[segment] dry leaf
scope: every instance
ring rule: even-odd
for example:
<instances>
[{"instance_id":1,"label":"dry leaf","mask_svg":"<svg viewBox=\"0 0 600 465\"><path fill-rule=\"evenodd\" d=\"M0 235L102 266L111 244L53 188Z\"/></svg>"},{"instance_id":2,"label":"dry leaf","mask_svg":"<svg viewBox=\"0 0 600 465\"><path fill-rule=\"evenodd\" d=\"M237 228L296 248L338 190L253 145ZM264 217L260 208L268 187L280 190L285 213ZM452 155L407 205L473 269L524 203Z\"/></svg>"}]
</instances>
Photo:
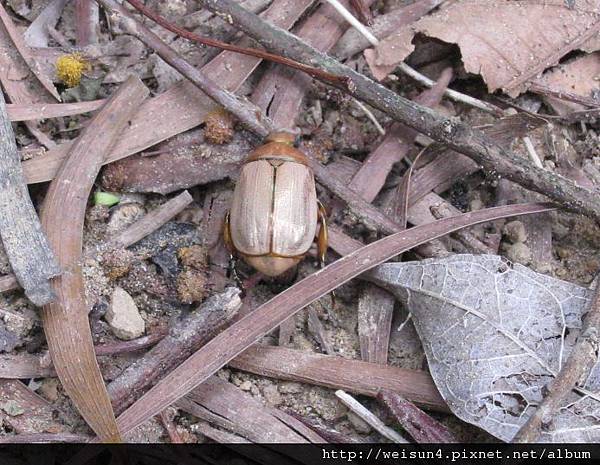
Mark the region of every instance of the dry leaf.
<instances>
[{"instance_id":1,"label":"dry leaf","mask_svg":"<svg viewBox=\"0 0 600 465\"><path fill-rule=\"evenodd\" d=\"M493 255L455 255L444 259L432 259L419 262L391 263L380 266L371 275L376 283L386 287L408 306L427 355L430 371L440 392L455 415L484 429L502 440L510 441L544 397L544 387L554 378L569 355L581 326L582 315L586 310L592 293L588 289L541 274ZM600 364L596 364L581 390L573 391L549 427L543 431L540 440L546 442L600 442L600 393Z\"/></svg>"},{"instance_id":2,"label":"dry leaf","mask_svg":"<svg viewBox=\"0 0 600 465\"><path fill-rule=\"evenodd\" d=\"M537 83L545 85L553 91L560 92L567 92L588 98L596 98L600 99L600 52L597 52L579 57L562 64L554 68L535 81ZM582 105L549 96L546 96L545 99L559 115L564 116L571 112L583 110L587 108ZM600 100L598 100L598 106L600 106Z\"/></svg>"},{"instance_id":3,"label":"dry leaf","mask_svg":"<svg viewBox=\"0 0 600 465\"><path fill-rule=\"evenodd\" d=\"M559 59L575 49L593 52L600 43L597 37L600 30L600 0L577 0L570 9L562 0L538 2L528 1L503 1L459 0L431 15L423 18L414 25L412 35L403 29L383 40L376 49L376 58L371 54L370 60L376 67L391 67L404 60L410 52L412 36L416 33L459 45L466 71L482 76L490 92L501 89L513 97L526 90L526 83L546 69L558 63Z\"/></svg>"}]
</instances>

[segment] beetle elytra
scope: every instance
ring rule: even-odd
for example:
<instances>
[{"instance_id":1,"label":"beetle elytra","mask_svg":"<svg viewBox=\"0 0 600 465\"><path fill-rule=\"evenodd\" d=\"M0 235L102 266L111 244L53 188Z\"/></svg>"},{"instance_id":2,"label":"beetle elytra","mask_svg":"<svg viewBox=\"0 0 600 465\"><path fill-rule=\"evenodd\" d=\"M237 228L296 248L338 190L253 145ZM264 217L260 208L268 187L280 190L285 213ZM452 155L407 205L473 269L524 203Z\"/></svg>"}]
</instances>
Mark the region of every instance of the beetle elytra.
<instances>
[{"instance_id":1,"label":"beetle elytra","mask_svg":"<svg viewBox=\"0 0 600 465\"><path fill-rule=\"evenodd\" d=\"M278 276L299 262L309 250L315 236L318 221L321 225L317 240L319 259L323 265L327 246L327 229L324 209L317 199L314 177L305 155L293 147L294 135L283 132L275 132L268 136L265 144L253 151L244 162L239 180L235 188L231 208L225 219L224 232L224 241L231 254L237 254L252 267L268 276Z\"/></svg>"}]
</instances>

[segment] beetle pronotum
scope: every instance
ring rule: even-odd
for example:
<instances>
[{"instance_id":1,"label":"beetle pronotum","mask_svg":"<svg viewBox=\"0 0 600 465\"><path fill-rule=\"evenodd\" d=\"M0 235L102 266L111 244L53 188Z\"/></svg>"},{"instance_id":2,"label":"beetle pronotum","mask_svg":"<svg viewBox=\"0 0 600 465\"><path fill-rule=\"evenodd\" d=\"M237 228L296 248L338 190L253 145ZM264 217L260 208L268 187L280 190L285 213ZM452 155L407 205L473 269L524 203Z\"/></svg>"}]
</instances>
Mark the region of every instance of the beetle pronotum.
<instances>
[{"instance_id":1,"label":"beetle pronotum","mask_svg":"<svg viewBox=\"0 0 600 465\"><path fill-rule=\"evenodd\" d=\"M327 246L327 231L324 209L317 199L314 177L305 155L293 147L294 135L283 132L275 132L268 136L265 144L253 151L244 162L239 180L235 188L231 209L225 218L224 241L231 254L239 255L250 265L267 276L277 276L298 263L308 251L314 239L317 227L317 221L321 223L317 241L319 259L323 265Z\"/></svg>"}]
</instances>

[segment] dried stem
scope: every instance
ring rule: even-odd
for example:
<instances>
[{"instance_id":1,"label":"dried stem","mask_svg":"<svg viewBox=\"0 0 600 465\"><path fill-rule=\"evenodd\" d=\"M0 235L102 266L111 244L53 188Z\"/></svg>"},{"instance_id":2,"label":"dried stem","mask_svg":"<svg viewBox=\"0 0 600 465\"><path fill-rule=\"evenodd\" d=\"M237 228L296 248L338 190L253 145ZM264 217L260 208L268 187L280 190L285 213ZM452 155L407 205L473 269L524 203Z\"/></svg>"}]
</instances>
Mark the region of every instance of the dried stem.
<instances>
[{"instance_id":1,"label":"dried stem","mask_svg":"<svg viewBox=\"0 0 600 465\"><path fill-rule=\"evenodd\" d=\"M594 294L591 300L589 309L584 318L582 329L566 362L553 381L547 386L548 394L512 440L516 443L523 443L536 442L541 434L544 427L550 424L563 403L566 396L578 387L582 387L589 375L591 368L597 363L600 343L600 285L597 284Z\"/></svg>"},{"instance_id":2,"label":"dried stem","mask_svg":"<svg viewBox=\"0 0 600 465\"><path fill-rule=\"evenodd\" d=\"M284 57L261 50L248 48L229 44L221 41L203 37L188 31L170 22L161 16L149 9L138 0L125 0L144 15L166 29L188 40L224 50L230 51L259 58L284 65L303 72L311 76L319 78L332 84L342 85L348 82L345 79L322 71L322 70L288 59Z\"/></svg>"},{"instance_id":3,"label":"dried stem","mask_svg":"<svg viewBox=\"0 0 600 465\"><path fill-rule=\"evenodd\" d=\"M165 43L155 34L137 20L121 5L114 0L96 0L111 16L114 24L118 24L126 32L136 37L157 53L161 58L184 76L193 84L215 101L237 117L252 131L264 137L274 129L268 119L262 116L260 110L248 102L225 90L184 59L173 49Z\"/></svg>"},{"instance_id":4,"label":"dried stem","mask_svg":"<svg viewBox=\"0 0 600 465\"><path fill-rule=\"evenodd\" d=\"M202 0L205 7L214 12L231 18L235 26L257 40L269 50L282 54L301 62L307 62L328 72L351 78L350 94L389 115L395 120L413 128L471 158L483 168L489 175L505 177L529 189L547 196L561 203L563 207L591 217L600 220L600 206L596 194L550 171L537 168L526 160L514 153L501 147L480 131L452 118L447 118L406 99L304 43L296 37L286 31L277 28L248 12L231 0Z\"/></svg>"}]
</instances>

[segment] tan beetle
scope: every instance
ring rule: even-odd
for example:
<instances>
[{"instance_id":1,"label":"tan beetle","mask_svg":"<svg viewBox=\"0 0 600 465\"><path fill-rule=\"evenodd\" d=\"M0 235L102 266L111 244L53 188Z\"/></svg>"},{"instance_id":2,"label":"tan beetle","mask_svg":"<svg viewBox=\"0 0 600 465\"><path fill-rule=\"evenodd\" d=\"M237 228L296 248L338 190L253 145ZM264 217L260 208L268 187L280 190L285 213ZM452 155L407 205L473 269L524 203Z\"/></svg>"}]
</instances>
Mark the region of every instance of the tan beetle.
<instances>
[{"instance_id":1,"label":"tan beetle","mask_svg":"<svg viewBox=\"0 0 600 465\"><path fill-rule=\"evenodd\" d=\"M226 215L224 229L224 241L232 256L236 254L240 256L250 265L267 276L277 276L298 263L308 251L314 239L318 220L321 224L317 241L319 260L324 263L327 246L327 231L324 208L317 199L314 177L306 156L293 146L294 135L284 132L275 132L266 137L266 143L252 152L244 162L239 180L235 188L230 212Z\"/></svg>"}]
</instances>

